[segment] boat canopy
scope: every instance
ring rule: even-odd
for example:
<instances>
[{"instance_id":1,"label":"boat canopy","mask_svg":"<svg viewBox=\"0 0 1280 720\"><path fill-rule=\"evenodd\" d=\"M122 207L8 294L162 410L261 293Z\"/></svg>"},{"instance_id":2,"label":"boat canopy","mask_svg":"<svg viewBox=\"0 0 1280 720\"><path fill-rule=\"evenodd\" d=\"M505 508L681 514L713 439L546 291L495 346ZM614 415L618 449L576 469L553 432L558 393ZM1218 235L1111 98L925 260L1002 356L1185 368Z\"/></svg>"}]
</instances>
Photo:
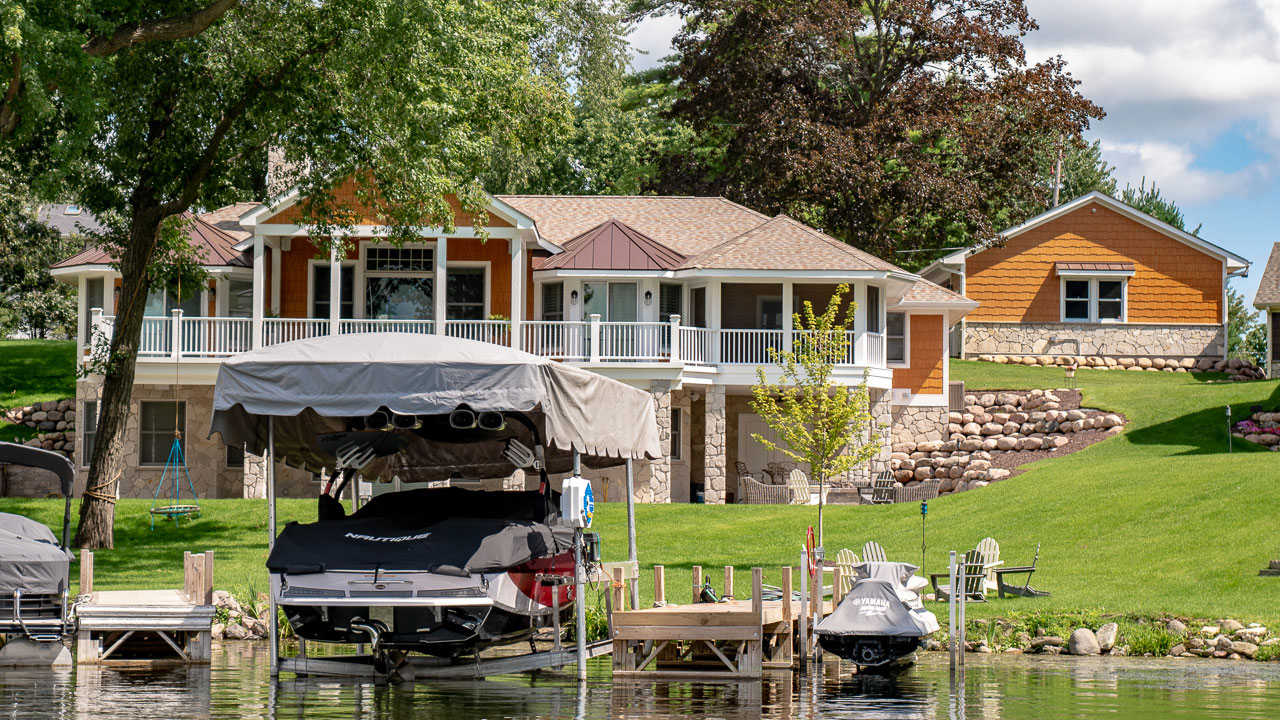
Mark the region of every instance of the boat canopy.
<instances>
[{"instance_id":1,"label":"boat canopy","mask_svg":"<svg viewBox=\"0 0 1280 720\"><path fill-rule=\"evenodd\" d=\"M547 448L547 472L570 472L574 450L589 467L615 466L629 459L657 459L661 454L651 394L586 370L502 346L446 336L378 333L328 336L285 343L238 355L223 362L216 381L210 434L220 433L225 444L262 456L268 444L267 417L273 418L275 456L287 464L314 472L335 466L338 458L316 440L320 436L349 430L348 419L366 417L383 408L401 415L445 417L463 404L476 412L520 412L535 424ZM406 438L400 453L375 460L360 471L368 479L419 481L446 479L458 472L467 477L500 477L511 473L512 465L503 459L502 450L510 437L529 443L514 422L501 432L483 431L466 434L427 431L439 422L418 430L390 430Z\"/></svg>"}]
</instances>

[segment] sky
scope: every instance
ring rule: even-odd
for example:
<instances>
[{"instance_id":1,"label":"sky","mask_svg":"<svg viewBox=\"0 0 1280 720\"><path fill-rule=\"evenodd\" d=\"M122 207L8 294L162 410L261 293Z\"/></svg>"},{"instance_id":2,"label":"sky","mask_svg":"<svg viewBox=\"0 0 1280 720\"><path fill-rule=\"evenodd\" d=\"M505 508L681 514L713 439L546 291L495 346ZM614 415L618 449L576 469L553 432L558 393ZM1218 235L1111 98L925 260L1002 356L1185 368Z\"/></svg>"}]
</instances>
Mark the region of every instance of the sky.
<instances>
[{"instance_id":1,"label":"sky","mask_svg":"<svg viewBox=\"0 0 1280 720\"><path fill-rule=\"evenodd\" d=\"M1027 6L1041 28L1024 38L1029 63L1063 55L1083 94L1105 109L1107 117L1094 123L1085 137L1101 141L1105 160L1112 164L1120 187L1152 181L1182 208L1189 229L1202 225L1199 236L1254 262L1248 277L1231 281L1250 302L1274 241L1280 241L1280 0L1027 0ZM635 68L651 67L670 51L670 40L681 26L679 17L646 18L630 35Z\"/></svg>"}]
</instances>

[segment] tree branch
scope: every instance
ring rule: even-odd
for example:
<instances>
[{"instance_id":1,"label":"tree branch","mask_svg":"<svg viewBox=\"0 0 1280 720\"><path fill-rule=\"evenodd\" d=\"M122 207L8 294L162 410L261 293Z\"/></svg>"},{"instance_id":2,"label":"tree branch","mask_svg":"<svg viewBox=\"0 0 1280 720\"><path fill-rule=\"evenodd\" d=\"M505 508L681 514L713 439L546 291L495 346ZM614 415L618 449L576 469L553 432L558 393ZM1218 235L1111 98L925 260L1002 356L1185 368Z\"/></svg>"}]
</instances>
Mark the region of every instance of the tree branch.
<instances>
[{"instance_id":1,"label":"tree branch","mask_svg":"<svg viewBox=\"0 0 1280 720\"><path fill-rule=\"evenodd\" d=\"M13 70L3 97L3 101L0 105L0 135L10 135L17 126L18 116L13 110L11 105L19 93L21 86L21 69L22 63L21 56L15 52L12 57Z\"/></svg>"},{"instance_id":2,"label":"tree branch","mask_svg":"<svg viewBox=\"0 0 1280 720\"><path fill-rule=\"evenodd\" d=\"M92 38L82 46L82 50L90 56L103 57L111 55L119 51L142 43L159 40L171 41L183 39L200 34L235 5L239 0L213 0L212 4L188 14L142 23L127 23L116 28L110 35Z\"/></svg>"}]
</instances>

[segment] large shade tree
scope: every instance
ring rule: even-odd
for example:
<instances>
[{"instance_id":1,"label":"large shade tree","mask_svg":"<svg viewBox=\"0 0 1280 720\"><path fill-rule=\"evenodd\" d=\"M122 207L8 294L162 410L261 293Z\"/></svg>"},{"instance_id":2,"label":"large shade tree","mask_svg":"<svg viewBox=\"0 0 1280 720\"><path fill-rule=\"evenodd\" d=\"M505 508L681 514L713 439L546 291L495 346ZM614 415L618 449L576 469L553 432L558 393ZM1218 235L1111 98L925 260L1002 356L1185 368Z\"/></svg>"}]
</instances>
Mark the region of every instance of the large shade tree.
<instances>
[{"instance_id":1,"label":"large shade tree","mask_svg":"<svg viewBox=\"0 0 1280 720\"><path fill-rule=\"evenodd\" d=\"M113 249L123 281L101 394L98 428L77 538L80 547L111 547L115 487L126 466L122 441L147 293L190 275L191 257L175 217L187 210L260 197L268 150L279 151L279 186L300 185L306 198L305 216L324 237L353 222L358 204L390 226L393 241L411 236L419 226L453 227L454 215L444 196L457 195L465 211L479 215L485 199L479 181L501 144L515 154L557 134L565 115L564 93L554 80L537 73L532 51L552 14L549 0L419 0L227 0L131 3L106 0L70 5L52 1L23 3L15 13L0 5L0 65L8 61L9 84L0 107L0 138L6 152L23 152L30 175L69 191L110 228L98 240ZM324 191L347 176L355 178L355 197L330 197Z\"/></svg>"},{"instance_id":2,"label":"large shade tree","mask_svg":"<svg viewBox=\"0 0 1280 720\"><path fill-rule=\"evenodd\" d=\"M1076 138L1102 110L1081 96L1061 57L1027 63L1021 37L1037 27L1021 0L690 0L680 3L653 3L659 11L679 10L687 23L676 39L678 98L672 112L696 130L703 153L677 152L665 157L658 190L724 195L764 212L786 212L868 250L887 256L896 250L946 247L985 237L1017 220L1031 208L1045 206L1049 189L1034 181L1046 138Z\"/></svg>"}]
</instances>

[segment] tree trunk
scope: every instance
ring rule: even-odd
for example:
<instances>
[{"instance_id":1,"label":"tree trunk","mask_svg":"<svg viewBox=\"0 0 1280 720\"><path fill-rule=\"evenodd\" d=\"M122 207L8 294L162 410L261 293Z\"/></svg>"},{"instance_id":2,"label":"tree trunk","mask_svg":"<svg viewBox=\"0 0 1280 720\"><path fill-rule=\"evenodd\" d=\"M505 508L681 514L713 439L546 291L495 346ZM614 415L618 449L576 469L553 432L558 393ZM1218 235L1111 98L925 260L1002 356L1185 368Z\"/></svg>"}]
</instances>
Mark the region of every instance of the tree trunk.
<instances>
[{"instance_id":1,"label":"tree trunk","mask_svg":"<svg viewBox=\"0 0 1280 720\"><path fill-rule=\"evenodd\" d=\"M96 437L84 497L81 505L75 545L87 549L112 548L115 502L119 480L127 468L124 443L135 375L136 361L147 297L146 273L154 252L156 239L163 216L154 207L134 211L124 256L120 262L122 285L112 336L109 359L102 387Z\"/></svg>"}]
</instances>

